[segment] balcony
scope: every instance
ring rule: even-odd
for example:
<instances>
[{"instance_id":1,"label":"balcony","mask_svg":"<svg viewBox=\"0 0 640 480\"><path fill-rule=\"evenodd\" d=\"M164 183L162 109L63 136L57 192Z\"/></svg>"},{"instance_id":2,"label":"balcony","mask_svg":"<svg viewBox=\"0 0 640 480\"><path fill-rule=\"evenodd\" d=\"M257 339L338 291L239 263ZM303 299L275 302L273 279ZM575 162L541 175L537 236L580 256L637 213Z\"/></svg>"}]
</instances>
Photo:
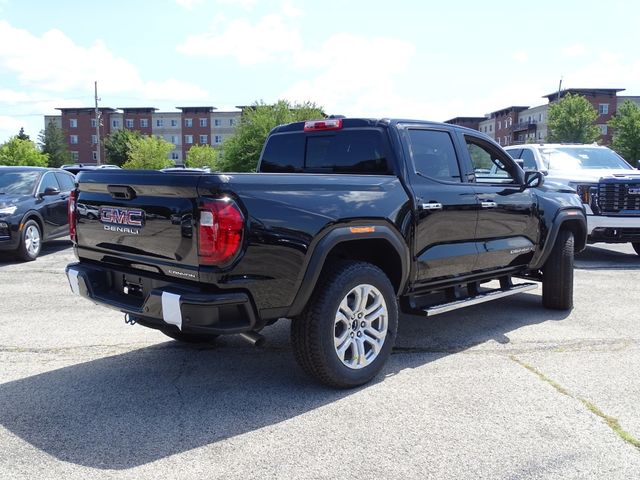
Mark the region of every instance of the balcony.
<instances>
[{"instance_id":1,"label":"balcony","mask_svg":"<svg viewBox=\"0 0 640 480\"><path fill-rule=\"evenodd\" d=\"M533 120L529 121L526 121L517 123L512 125L510 129L512 133L527 131L534 131L534 133L537 129L537 121Z\"/></svg>"}]
</instances>

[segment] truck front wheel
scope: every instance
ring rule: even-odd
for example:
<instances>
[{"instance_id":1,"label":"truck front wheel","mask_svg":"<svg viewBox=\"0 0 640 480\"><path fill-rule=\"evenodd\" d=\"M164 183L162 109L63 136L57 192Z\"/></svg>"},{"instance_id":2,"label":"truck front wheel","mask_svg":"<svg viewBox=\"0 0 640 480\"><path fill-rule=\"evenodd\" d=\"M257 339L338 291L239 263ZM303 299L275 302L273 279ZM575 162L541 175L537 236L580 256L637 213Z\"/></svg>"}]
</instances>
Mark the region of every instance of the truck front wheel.
<instances>
[{"instance_id":1,"label":"truck front wheel","mask_svg":"<svg viewBox=\"0 0 640 480\"><path fill-rule=\"evenodd\" d=\"M544 307L551 309L562 310L570 310L573 306L574 248L574 240L573 233L569 230L564 229L559 232L550 255L543 268L542 297Z\"/></svg>"},{"instance_id":2,"label":"truck front wheel","mask_svg":"<svg viewBox=\"0 0 640 480\"><path fill-rule=\"evenodd\" d=\"M320 280L310 301L302 315L292 321L291 337L295 358L305 372L326 385L339 388L350 388L366 383L380 372L391 352L395 339L398 320L398 308L394 290L388 278L382 270L371 264L363 262L340 262L329 267Z\"/></svg>"}]
</instances>

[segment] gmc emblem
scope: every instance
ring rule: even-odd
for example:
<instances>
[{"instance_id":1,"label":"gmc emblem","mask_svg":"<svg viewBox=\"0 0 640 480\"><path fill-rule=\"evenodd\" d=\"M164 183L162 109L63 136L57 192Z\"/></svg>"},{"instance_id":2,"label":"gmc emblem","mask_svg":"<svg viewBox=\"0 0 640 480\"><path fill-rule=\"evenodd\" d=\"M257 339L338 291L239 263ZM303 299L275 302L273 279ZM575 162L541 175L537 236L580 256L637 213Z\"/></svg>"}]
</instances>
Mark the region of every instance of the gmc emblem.
<instances>
[{"instance_id":1,"label":"gmc emblem","mask_svg":"<svg viewBox=\"0 0 640 480\"><path fill-rule=\"evenodd\" d=\"M126 225L136 227L141 227L144 225L145 215L144 211L140 209L131 209L112 207L100 207L99 213L101 223L106 224Z\"/></svg>"},{"instance_id":2,"label":"gmc emblem","mask_svg":"<svg viewBox=\"0 0 640 480\"><path fill-rule=\"evenodd\" d=\"M640 187L635 187L633 188L629 188L628 190L628 194L631 195L640 195Z\"/></svg>"}]
</instances>

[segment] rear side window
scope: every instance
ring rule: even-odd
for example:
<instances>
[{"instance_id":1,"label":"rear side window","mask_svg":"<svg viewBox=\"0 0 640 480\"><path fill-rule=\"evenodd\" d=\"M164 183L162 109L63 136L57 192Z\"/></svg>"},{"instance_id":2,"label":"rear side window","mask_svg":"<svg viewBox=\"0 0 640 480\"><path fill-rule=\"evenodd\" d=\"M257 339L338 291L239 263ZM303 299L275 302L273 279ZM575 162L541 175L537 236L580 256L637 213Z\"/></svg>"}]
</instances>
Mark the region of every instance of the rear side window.
<instances>
[{"instance_id":1,"label":"rear side window","mask_svg":"<svg viewBox=\"0 0 640 480\"><path fill-rule=\"evenodd\" d=\"M364 174L389 174L393 173L389 163L387 149L381 131L373 129L371 130L344 130L330 133L303 135L299 133L273 135L268 141L263 155L260 171L267 172L345 173Z\"/></svg>"},{"instance_id":2,"label":"rear side window","mask_svg":"<svg viewBox=\"0 0 640 480\"><path fill-rule=\"evenodd\" d=\"M73 190L75 188L75 184L74 177L68 174L56 172L55 174L58 181L61 187L61 191L65 192Z\"/></svg>"},{"instance_id":3,"label":"rear side window","mask_svg":"<svg viewBox=\"0 0 640 480\"><path fill-rule=\"evenodd\" d=\"M408 130L411 153L416 172L421 175L446 181L461 181L460 172L455 151L452 140L449 133L443 131L414 129Z\"/></svg>"}]
</instances>

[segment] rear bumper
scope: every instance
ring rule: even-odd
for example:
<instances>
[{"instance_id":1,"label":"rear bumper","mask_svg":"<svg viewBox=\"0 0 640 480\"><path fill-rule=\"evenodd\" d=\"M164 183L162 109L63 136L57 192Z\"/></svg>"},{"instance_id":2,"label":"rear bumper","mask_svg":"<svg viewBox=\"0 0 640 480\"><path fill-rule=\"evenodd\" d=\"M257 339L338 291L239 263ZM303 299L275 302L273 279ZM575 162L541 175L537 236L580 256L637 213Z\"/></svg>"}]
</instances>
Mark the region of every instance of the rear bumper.
<instances>
[{"instance_id":1,"label":"rear bumper","mask_svg":"<svg viewBox=\"0 0 640 480\"><path fill-rule=\"evenodd\" d=\"M608 242L612 243L625 242L635 242L640 241L640 216L633 217L613 216L587 215L589 242Z\"/></svg>"},{"instance_id":2,"label":"rear bumper","mask_svg":"<svg viewBox=\"0 0 640 480\"><path fill-rule=\"evenodd\" d=\"M145 276L98 266L75 263L67 266L66 272L72 292L96 303L128 314L130 318L145 326L158 329L178 329L186 333L219 334L232 334L253 330L256 324L257 316L253 303L246 292L205 292L199 288L170 282L150 276Z\"/></svg>"}]
</instances>

